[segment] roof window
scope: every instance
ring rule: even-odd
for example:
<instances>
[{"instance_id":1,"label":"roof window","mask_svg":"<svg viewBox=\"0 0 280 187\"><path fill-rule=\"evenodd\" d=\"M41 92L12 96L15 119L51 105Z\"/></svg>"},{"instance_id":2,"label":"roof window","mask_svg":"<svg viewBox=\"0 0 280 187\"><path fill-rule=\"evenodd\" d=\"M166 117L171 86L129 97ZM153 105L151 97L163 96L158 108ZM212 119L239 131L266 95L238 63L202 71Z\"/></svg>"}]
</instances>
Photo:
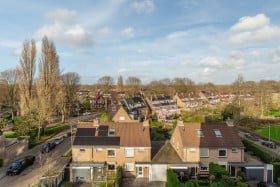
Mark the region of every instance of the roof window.
<instances>
[{"instance_id":1,"label":"roof window","mask_svg":"<svg viewBox=\"0 0 280 187\"><path fill-rule=\"evenodd\" d=\"M108 136L115 136L115 129L109 129L108 134Z\"/></svg>"},{"instance_id":2,"label":"roof window","mask_svg":"<svg viewBox=\"0 0 280 187\"><path fill-rule=\"evenodd\" d=\"M214 129L214 134L215 132L216 137L222 137L221 131L218 129Z\"/></svg>"}]
</instances>

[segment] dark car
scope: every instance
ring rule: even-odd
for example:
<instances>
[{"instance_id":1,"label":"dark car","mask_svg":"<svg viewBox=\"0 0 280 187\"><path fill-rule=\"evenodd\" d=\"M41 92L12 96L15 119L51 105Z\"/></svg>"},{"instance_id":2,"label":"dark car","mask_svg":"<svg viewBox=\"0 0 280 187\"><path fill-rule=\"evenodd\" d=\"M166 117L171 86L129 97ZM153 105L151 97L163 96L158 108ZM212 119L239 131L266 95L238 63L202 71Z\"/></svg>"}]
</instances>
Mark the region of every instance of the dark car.
<instances>
[{"instance_id":1,"label":"dark car","mask_svg":"<svg viewBox=\"0 0 280 187\"><path fill-rule=\"evenodd\" d=\"M27 156L22 159L20 159L12 163L10 167L7 169L6 174L9 175L17 175L21 173L24 169L33 164L35 160L35 156L30 155L28 156Z\"/></svg>"},{"instance_id":2,"label":"dark car","mask_svg":"<svg viewBox=\"0 0 280 187\"><path fill-rule=\"evenodd\" d=\"M249 133L245 133L245 137L249 139L254 141L258 141L260 139L258 137L253 134Z\"/></svg>"},{"instance_id":3,"label":"dark car","mask_svg":"<svg viewBox=\"0 0 280 187\"><path fill-rule=\"evenodd\" d=\"M61 144L64 140L64 138L62 137L57 137L59 138L55 138L54 142L56 145Z\"/></svg>"},{"instance_id":4,"label":"dark car","mask_svg":"<svg viewBox=\"0 0 280 187\"><path fill-rule=\"evenodd\" d=\"M41 149L41 153L47 153L53 149L54 149L56 145L55 142L48 142L44 144L43 144Z\"/></svg>"},{"instance_id":5,"label":"dark car","mask_svg":"<svg viewBox=\"0 0 280 187\"><path fill-rule=\"evenodd\" d=\"M264 141L260 142L263 143L261 144L270 148L274 148L275 149L276 148L276 144L274 142L270 141Z\"/></svg>"}]
</instances>

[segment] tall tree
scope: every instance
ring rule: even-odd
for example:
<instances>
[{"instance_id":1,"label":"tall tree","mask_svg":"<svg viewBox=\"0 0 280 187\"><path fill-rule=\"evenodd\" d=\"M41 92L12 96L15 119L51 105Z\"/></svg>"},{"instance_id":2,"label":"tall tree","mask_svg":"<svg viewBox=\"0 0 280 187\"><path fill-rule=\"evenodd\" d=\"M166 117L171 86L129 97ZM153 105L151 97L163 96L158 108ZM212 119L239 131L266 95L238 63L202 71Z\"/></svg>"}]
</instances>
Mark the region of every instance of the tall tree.
<instances>
[{"instance_id":1,"label":"tall tree","mask_svg":"<svg viewBox=\"0 0 280 187\"><path fill-rule=\"evenodd\" d=\"M117 86L119 90L123 90L124 83L123 82L123 77L120 75L118 78L117 82Z\"/></svg>"},{"instance_id":2,"label":"tall tree","mask_svg":"<svg viewBox=\"0 0 280 187\"><path fill-rule=\"evenodd\" d=\"M22 116L31 112L32 100L34 99L35 93L34 82L36 70L36 47L35 40L26 40L23 44L23 46L20 61L20 66L17 68L18 74L19 91L20 97L20 112Z\"/></svg>"},{"instance_id":3,"label":"tall tree","mask_svg":"<svg viewBox=\"0 0 280 187\"><path fill-rule=\"evenodd\" d=\"M14 113L17 108L17 75L16 70L7 70L3 72L1 72L1 78L4 83L5 84L7 89L5 90L9 93L7 93L8 99L7 98L9 108L12 115L12 120L14 117Z\"/></svg>"},{"instance_id":4,"label":"tall tree","mask_svg":"<svg viewBox=\"0 0 280 187\"><path fill-rule=\"evenodd\" d=\"M244 96L245 92L245 82L243 77L240 73L237 78L233 83L232 85L233 87L234 92L235 92L237 103L239 108L241 108L242 100L242 96Z\"/></svg>"},{"instance_id":5,"label":"tall tree","mask_svg":"<svg viewBox=\"0 0 280 187\"><path fill-rule=\"evenodd\" d=\"M62 86L60 88L58 96L59 96L58 106L60 111L62 115L62 122L66 121L65 120L65 115L70 113L73 112L73 106L75 106L75 103L77 99L76 97L76 93L78 90L80 86L80 75L77 73L73 72L69 72L64 74L61 76L61 82Z\"/></svg>"},{"instance_id":6,"label":"tall tree","mask_svg":"<svg viewBox=\"0 0 280 187\"><path fill-rule=\"evenodd\" d=\"M98 84L101 88L102 89L103 89L107 94L112 86L113 86L114 82L114 78L110 76L104 76L100 78L99 78L97 82Z\"/></svg>"},{"instance_id":7,"label":"tall tree","mask_svg":"<svg viewBox=\"0 0 280 187\"><path fill-rule=\"evenodd\" d=\"M57 111L57 93L59 92L60 80L59 60L54 43L52 42L45 36L42 40L42 48L41 57L39 63L39 70L37 86L38 102L38 113L37 115L39 119L38 126L39 124L38 136L38 140L40 137L40 130L42 126L44 131L47 123L49 123L52 117Z\"/></svg>"},{"instance_id":8,"label":"tall tree","mask_svg":"<svg viewBox=\"0 0 280 187\"><path fill-rule=\"evenodd\" d=\"M173 82L173 85L176 91L180 93L180 92L188 94L188 93L195 92L195 85L194 81L190 80L192 79L186 78L174 78L172 82Z\"/></svg>"}]
</instances>

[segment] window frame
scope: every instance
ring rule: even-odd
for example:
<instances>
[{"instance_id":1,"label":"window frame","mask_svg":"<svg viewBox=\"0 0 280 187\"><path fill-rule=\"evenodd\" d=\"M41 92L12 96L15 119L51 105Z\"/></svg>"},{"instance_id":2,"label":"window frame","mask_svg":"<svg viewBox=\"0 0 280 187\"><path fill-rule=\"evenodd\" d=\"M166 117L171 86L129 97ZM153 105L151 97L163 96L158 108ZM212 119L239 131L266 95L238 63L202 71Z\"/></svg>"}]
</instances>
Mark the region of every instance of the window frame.
<instances>
[{"instance_id":1,"label":"window frame","mask_svg":"<svg viewBox=\"0 0 280 187\"><path fill-rule=\"evenodd\" d=\"M125 148L125 157L133 158L135 154L134 153L134 148ZM131 152L130 153L130 151L131 151Z\"/></svg>"},{"instance_id":2,"label":"window frame","mask_svg":"<svg viewBox=\"0 0 280 187\"><path fill-rule=\"evenodd\" d=\"M116 149L107 149L107 157L114 158L112 157L116 157ZM114 155L109 155L109 151L114 151Z\"/></svg>"},{"instance_id":3,"label":"window frame","mask_svg":"<svg viewBox=\"0 0 280 187\"><path fill-rule=\"evenodd\" d=\"M132 162L126 162L125 164L124 171L130 171L128 172L133 171L135 170L134 165L134 163ZM128 166L130 167L127 167Z\"/></svg>"},{"instance_id":4,"label":"window frame","mask_svg":"<svg viewBox=\"0 0 280 187\"><path fill-rule=\"evenodd\" d=\"M227 149L225 148L219 148L218 151L218 157L227 157ZM221 156L220 153L220 151L225 151L225 156Z\"/></svg>"},{"instance_id":5,"label":"window frame","mask_svg":"<svg viewBox=\"0 0 280 187\"><path fill-rule=\"evenodd\" d=\"M84 148L79 148L79 151L82 152L86 152L86 149Z\"/></svg>"},{"instance_id":6,"label":"window frame","mask_svg":"<svg viewBox=\"0 0 280 187\"><path fill-rule=\"evenodd\" d=\"M204 134L202 129L198 129L196 130L197 132L196 131L197 137L204 137Z\"/></svg>"},{"instance_id":7,"label":"window frame","mask_svg":"<svg viewBox=\"0 0 280 187\"><path fill-rule=\"evenodd\" d=\"M200 148L200 156L201 158L205 158L209 157L209 148ZM202 155L201 152L202 154L202 150L207 150L207 155Z\"/></svg>"},{"instance_id":8,"label":"window frame","mask_svg":"<svg viewBox=\"0 0 280 187\"><path fill-rule=\"evenodd\" d=\"M220 129L213 129L216 137L222 137L222 133L221 133Z\"/></svg>"},{"instance_id":9,"label":"window frame","mask_svg":"<svg viewBox=\"0 0 280 187\"><path fill-rule=\"evenodd\" d=\"M108 171L115 171L116 169L116 163L112 162L107 162L107 167ZM110 169L109 166L114 166L114 169Z\"/></svg>"},{"instance_id":10,"label":"window frame","mask_svg":"<svg viewBox=\"0 0 280 187\"><path fill-rule=\"evenodd\" d=\"M199 169L200 167L200 171L206 171L204 172L209 171L209 164L206 163L202 163L202 165L201 163ZM201 169L203 168L208 168L206 169Z\"/></svg>"}]
</instances>

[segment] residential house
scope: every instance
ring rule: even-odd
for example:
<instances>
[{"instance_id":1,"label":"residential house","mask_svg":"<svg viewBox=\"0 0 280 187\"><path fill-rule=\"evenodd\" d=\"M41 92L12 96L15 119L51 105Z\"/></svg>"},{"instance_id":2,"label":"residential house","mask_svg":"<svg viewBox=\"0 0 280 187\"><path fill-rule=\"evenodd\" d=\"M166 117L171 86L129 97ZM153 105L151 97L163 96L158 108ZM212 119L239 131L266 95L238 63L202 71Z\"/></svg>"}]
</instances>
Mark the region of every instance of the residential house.
<instances>
[{"instance_id":1,"label":"residential house","mask_svg":"<svg viewBox=\"0 0 280 187\"><path fill-rule=\"evenodd\" d=\"M107 103L107 101L105 97L101 94L99 93L101 92L98 92L90 98L90 103L92 111L93 110L102 110L106 109Z\"/></svg>"},{"instance_id":2,"label":"residential house","mask_svg":"<svg viewBox=\"0 0 280 187\"><path fill-rule=\"evenodd\" d=\"M233 124L229 122L221 123L183 123L182 121L178 121L177 127L175 129L170 141L172 145L182 160L182 161L186 163L191 172L191 177L208 177L209 171L209 163L213 162L221 165L231 172L231 176L236 176L237 172L231 165L235 163L244 163L244 147L238 134L237 128Z\"/></svg>"},{"instance_id":3,"label":"residential house","mask_svg":"<svg viewBox=\"0 0 280 187\"><path fill-rule=\"evenodd\" d=\"M89 182L109 181L111 177L115 175L117 166L122 166L122 172L124 177L140 177L149 178L149 164L151 161L151 146L149 128L147 122L141 123L115 123L101 124L96 120L92 123L87 123L79 124L72 146L72 161L70 178L71 182L76 182L80 181Z\"/></svg>"},{"instance_id":4,"label":"residential house","mask_svg":"<svg viewBox=\"0 0 280 187\"><path fill-rule=\"evenodd\" d=\"M187 94L179 93L181 94L177 94L174 96L174 100L175 100L178 107L187 110L197 110L202 108L205 102L200 96L195 94L196 93L191 93Z\"/></svg>"},{"instance_id":5,"label":"residential house","mask_svg":"<svg viewBox=\"0 0 280 187\"><path fill-rule=\"evenodd\" d=\"M177 108L176 101L172 97L164 95L158 95L160 96L155 96L147 97L146 100L151 110L152 115L157 115L159 121L164 121L166 120L174 114L180 114L180 109Z\"/></svg>"},{"instance_id":6,"label":"residential house","mask_svg":"<svg viewBox=\"0 0 280 187\"><path fill-rule=\"evenodd\" d=\"M123 99L122 104L123 107L126 111L130 117L131 120L136 120L143 121L149 117L150 111L148 106L145 101L142 97L133 97L131 98L127 98Z\"/></svg>"}]
</instances>

